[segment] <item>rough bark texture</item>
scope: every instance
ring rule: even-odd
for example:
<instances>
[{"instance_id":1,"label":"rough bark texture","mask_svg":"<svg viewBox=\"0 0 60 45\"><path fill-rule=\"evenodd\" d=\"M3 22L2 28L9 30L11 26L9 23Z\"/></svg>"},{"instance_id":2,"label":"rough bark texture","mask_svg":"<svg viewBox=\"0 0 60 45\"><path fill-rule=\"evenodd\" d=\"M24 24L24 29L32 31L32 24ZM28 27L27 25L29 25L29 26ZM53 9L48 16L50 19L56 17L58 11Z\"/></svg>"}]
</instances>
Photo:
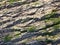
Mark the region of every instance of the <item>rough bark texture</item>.
<instances>
[{"instance_id":1,"label":"rough bark texture","mask_svg":"<svg viewBox=\"0 0 60 45\"><path fill-rule=\"evenodd\" d=\"M59 21L60 17L60 0L21 0L23 1L13 2L11 5L7 0L6 5L1 5L0 8L0 45L58 45L60 42L60 19ZM46 40L46 36L45 35L43 35L47 33L43 31L53 31L49 33L53 34L52 35L47 37L51 40L53 40L50 44L46 44L48 43L44 40ZM31 26L35 26L37 28L34 32L30 32L25 29ZM8 36L8 34L13 37L11 40L5 43L4 40L4 38L7 34ZM50 16L46 15L49 14L53 11L55 11L56 15L55 13L54 16ZM57 25L58 25L56 29L55 26ZM14 36L17 35L18 34L18 36Z\"/></svg>"}]
</instances>

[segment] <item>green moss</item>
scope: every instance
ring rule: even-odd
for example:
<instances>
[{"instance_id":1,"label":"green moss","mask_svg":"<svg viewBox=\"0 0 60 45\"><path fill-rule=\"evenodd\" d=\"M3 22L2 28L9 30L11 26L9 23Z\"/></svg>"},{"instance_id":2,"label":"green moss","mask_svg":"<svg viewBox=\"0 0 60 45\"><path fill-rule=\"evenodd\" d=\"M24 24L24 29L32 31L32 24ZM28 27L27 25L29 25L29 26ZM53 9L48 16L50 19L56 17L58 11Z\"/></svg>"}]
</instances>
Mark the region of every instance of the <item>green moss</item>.
<instances>
[{"instance_id":1,"label":"green moss","mask_svg":"<svg viewBox=\"0 0 60 45\"><path fill-rule=\"evenodd\" d=\"M55 30L60 29L60 24L53 26Z\"/></svg>"},{"instance_id":2,"label":"green moss","mask_svg":"<svg viewBox=\"0 0 60 45\"><path fill-rule=\"evenodd\" d=\"M26 31L30 32L34 32L36 29L36 27L34 26L32 26L26 29L28 30Z\"/></svg>"},{"instance_id":3,"label":"green moss","mask_svg":"<svg viewBox=\"0 0 60 45\"><path fill-rule=\"evenodd\" d=\"M55 16L56 12L51 12L51 13L46 15L45 18L46 19L50 19L50 18Z\"/></svg>"},{"instance_id":4,"label":"green moss","mask_svg":"<svg viewBox=\"0 0 60 45\"><path fill-rule=\"evenodd\" d=\"M47 35L44 37L46 37L45 42L48 44L52 42L53 42L53 40L48 38L51 36Z\"/></svg>"},{"instance_id":5,"label":"green moss","mask_svg":"<svg viewBox=\"0 0 60 45\"><path fill-rule=\"evenodd\" d=\"M13 0L10 0L9 2L10 4L16 1Z\"/></svg>"},{"instance_id":6,"label":"green moss","mask_svg":"<svg viewBox=\"0 0 60 45\"><path fill-rule=\"evenodd\" d=\"M48 44L54 41L47 39L44 41Z\"/></svg>"},{"instance_id":7,"label":"green moss","mask_svg":"<svg viewBox=\"0 0 60 45\"><path fill-rule=\"evenodd\" d=\"M13 37L18 38L21 34L21 32L15 32L18 34L14 34L12 38L15 38Z\"/></svg>"},{"instance_id":8,"label":"green moss","mask_svg":"<svg viewBox=\"0 0 60 45\"><path fill-rule=\"evenodd\" d=\"M21 1L23 0L9 0L9 2L10 4L14 2Z\"/></svg>"},{"instance_id":9,"label":"green moss","mask_svg":"<svg viewBox=\"0 0 60 45\"><path fill-rule=\"evenodd\" d=\"M42 34L44 35L41 36L47 36L45 35L52 36L53 36L52 32L48 32L48 31Z\"/></svg>"},{"instance_id":10,"label":"green moss","mask_svg":"<svg viewBox=\"0 0 60 45\"><path fill-rule=\"evenodd\" d=\"M60 18L59 17L57 18L50 18L51 22L52 20L54 24L55 23L60 22Z\"/></svg>"},{"instance_id":11,"label":"green moss","mask_svg":"<svg viewBox=\"0 0 60 45\"><path fill-rule=\"evenodd\" d=\"M1 3L0 5L1 7Z\"/></svg>"},{"instance_id":12,"label":"green moss","mask_svg":"<svg viewBox=\"0 0 60 45\"><path fill-rule=\"evenodd\" d=\"M12 37L8 35L7 34L4 38L4 42L6 42L10 41Z\"/></svg>"}]
</instances>

